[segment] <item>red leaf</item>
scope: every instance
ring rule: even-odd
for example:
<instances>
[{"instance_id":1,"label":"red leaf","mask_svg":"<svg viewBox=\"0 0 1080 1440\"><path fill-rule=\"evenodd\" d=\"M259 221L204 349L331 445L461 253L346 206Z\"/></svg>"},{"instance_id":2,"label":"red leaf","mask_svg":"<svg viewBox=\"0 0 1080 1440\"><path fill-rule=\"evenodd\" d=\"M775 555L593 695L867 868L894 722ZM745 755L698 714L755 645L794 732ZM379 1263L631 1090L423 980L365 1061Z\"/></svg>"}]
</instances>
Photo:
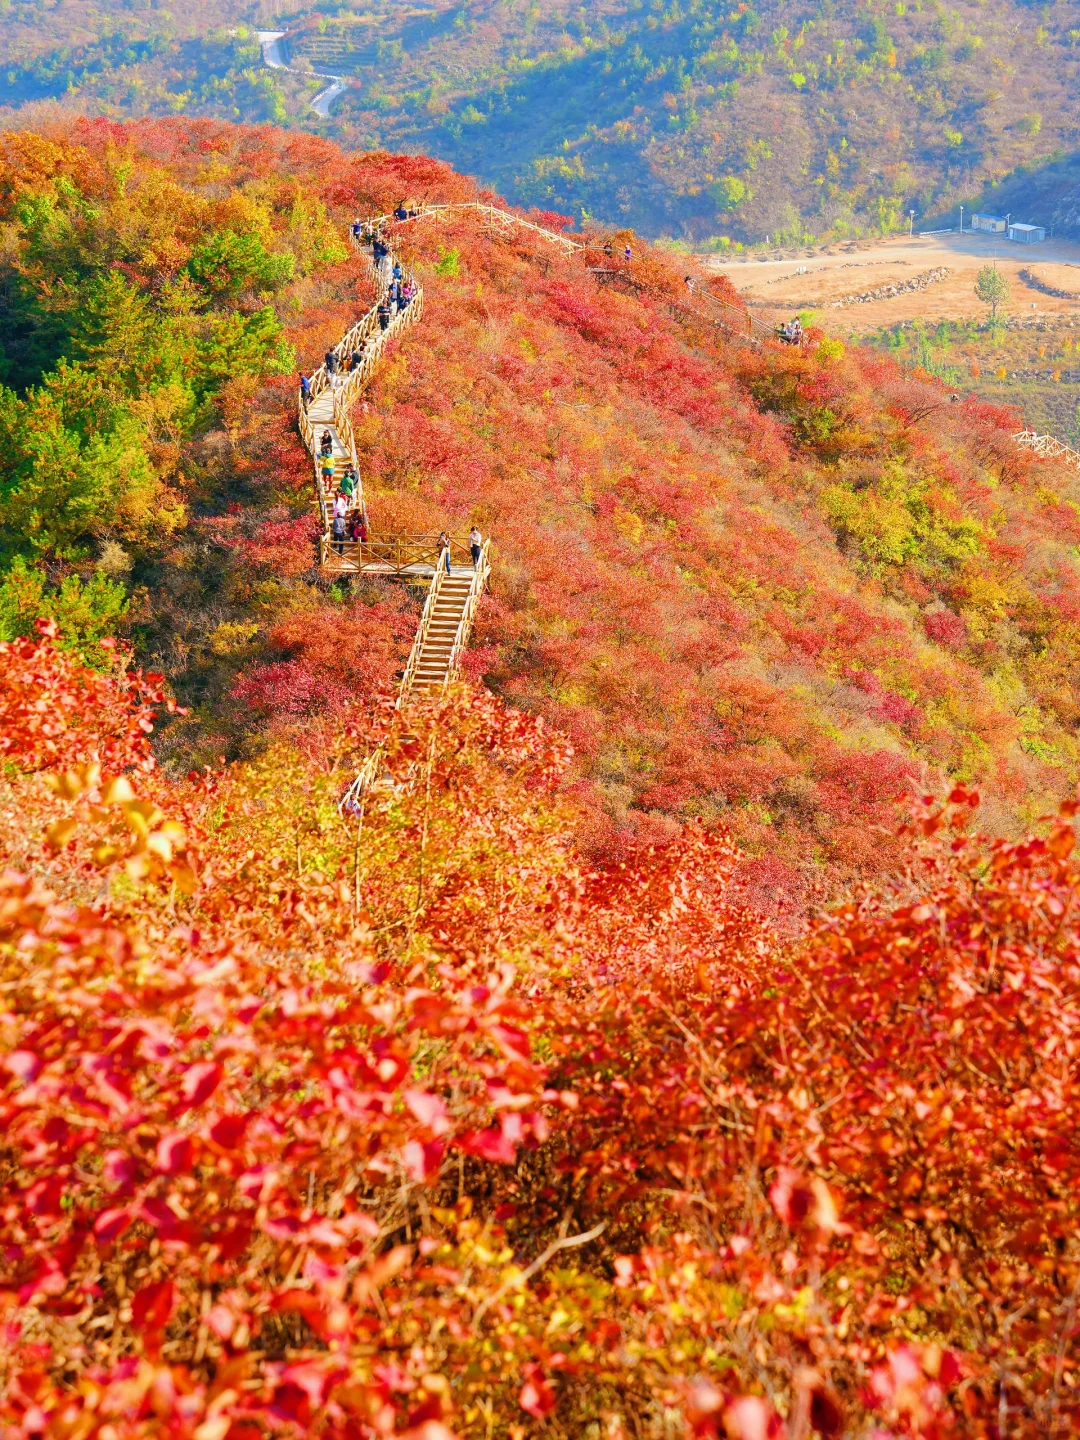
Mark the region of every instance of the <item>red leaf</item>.
<instances>
[{"instance_id":1,"label":"red leaf","mask_svg":"<svg viewBox=\"0 0 1080 1440\"><path fill-rule=\"evenodd\" d=\"M537 1419L541 1419L551 1413L555 1405L555 1394L540 1366L534 1362L530 1362L522 1369L526 1379L519 1396L519 1403L522 1409Z\"/></svg>"},{"instance_id":2,"label":"red leaf","mask_svg":"<svg viewBox=\"0 0 1080 1440\"><path fill-rule=\"evenodd\" d=\"M184 1075L181 1087L185 1102L178 1107L178 1113L202 1103L216 1090L223 1076L222 1066L213 1062L205 1062L191 1066Z\"/></svg>"},{"instance_id":3,"label":"red leaf","mask_svg":"<svg viewBox=\"0 0 1080 1440\"><path fill-rule=\"evenodd\" d=\"M242 1139L247 1126L249 1117L244 1114L228 1114L220 1117L211 1127L209 1133L213 1142L223 1149L230 1150L236 1148Z\"/></svg>"},{"instance_id":4,"label":"red leaf","mask_svg":"<svg viewBox=\"0 0 1080 1440\"><path fill-rule=\"evenodd\" d=\"M6 1056L3 1063L5 1067L14 1077L27 1084L32 1082L40 1071L42 1063L37 1055L30 1051L24 1050L15 1050Z\"/></svg>"},{"instance_id":5,"label":"red leaf","mask_svg":"<svg viewBox=\"0 0 1080 1440\"><path fill-rule=\"evenodd\" d=\"M161 1137L156 1148L157 1168L166 1174L177 1174L191 1169L194 1157L194 1148L191 1136L182 1132L173 1132Z\"/></svg>"},{"instance_id":6,"label":"red leaf","mask_svg":"<svg viewBox=\"0 0 1080 1440\"><path fill-rule=\"evenodd\" d=\"M104 1158L102 1170L103 1176L107 1183L117 1186L125 1186L129 1184L136 1174L137 1167L134 1158L126 1152L118 1149L108 1150Z\"/></svg>"},{"instance_id":7,"label":"red leaf","mask_svg":"<svg viewBox=\"0 0 1080 1440\"><path fill-rule=\"evenodd\" d=\"M159 1351L162 1335L178 1304L178 1297L173 1283L168 1280L146 1286L135 1294L132 1301L132 1320L135 1331L141 1336L144 1347L148 1354L154 1355Z\"/></svg>"},{"instance_id":8,"label":"red leaf","mask_svg":"<svg viewBox=\"0 0 1080 1440\"><path fill-rule=\"evenodd\" d=\"M132 1222L132 1214L129 1207L106 1209L98 1217L94 1226L94 1233L100 1243L110 1243L123 1234Z\"/></svg>"},{"instance_id":9,"label":"red leaf","mask_svg":"<svg viewBox=\"0 0 1080 1440\"><path fill-rule=\"evenodd\" d=\"M402 1154L404 1167L410 1179L422 1183L428 1182L438 1175L445 1150L445 1145L442 1141L436 1140L425 1144L415 1141L410 1141L404 1146Z\"/></svg>"}]
</instances>

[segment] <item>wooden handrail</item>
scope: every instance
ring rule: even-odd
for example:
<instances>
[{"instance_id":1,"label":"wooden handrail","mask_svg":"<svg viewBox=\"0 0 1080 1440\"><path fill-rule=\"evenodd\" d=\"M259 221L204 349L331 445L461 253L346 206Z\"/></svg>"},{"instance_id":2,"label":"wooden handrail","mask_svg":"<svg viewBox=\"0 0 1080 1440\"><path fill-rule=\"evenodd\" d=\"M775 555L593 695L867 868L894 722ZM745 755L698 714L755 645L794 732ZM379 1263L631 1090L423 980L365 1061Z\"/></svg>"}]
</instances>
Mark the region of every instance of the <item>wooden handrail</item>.
<instances>
[{"instance_id":1,"label":"wooden handrail","mask_svg":"<svg viewBox=\"0 0 1080 1440\"><path fill-rule=\"evenodd\" d=\"M1037 432L1028 428L1012 435L1013 440L1019 447L1029 449L1042 458L1060 458L1074 468L1080 469L1080 453L1070 447L1055 437Z\"/></svg>"},{"instance_id":2,"label":"wooden handrail","mask_svg":"<svg viewBox=\"0 0 1080 1440\"><path fill-rule=\"evenodd\" d=\"M467 645L477 609L490 575L490 539L482 545L480 556L476 563L469 592L452 646L448 663L444 688L455 678L460 667L462 655Z\"/></svg>"},{"instance_id":3,"label":"wooden handrail","mask_svg":"<svg viewBox=\"0 0 1080 1440\"><path fill-rule=\"evenodd\" d=\"M471 210L484 213L501 222L529 230L550 241L572 252L585 249L584 243L537 225L507 210L479 201L435 204L418 207L401 220L394 214L381 215L365 223L371 230L379 230L386 226L406 224L412 221L438 217L453 211Z\"/></svg>"},{"instance_id":4,"label":"wooden handrail","mask_svg":"<svg viewBox=\"0 0 1080 1440\"><path fill-rule=\"evenodd\" d=\"M431 622L447 572L444 560L446 551L442 551L435 569L405 671L399 684L399 691L395 707L400 710L411 694L419 662L427 637Z\"/></svg>"}]
</instances>

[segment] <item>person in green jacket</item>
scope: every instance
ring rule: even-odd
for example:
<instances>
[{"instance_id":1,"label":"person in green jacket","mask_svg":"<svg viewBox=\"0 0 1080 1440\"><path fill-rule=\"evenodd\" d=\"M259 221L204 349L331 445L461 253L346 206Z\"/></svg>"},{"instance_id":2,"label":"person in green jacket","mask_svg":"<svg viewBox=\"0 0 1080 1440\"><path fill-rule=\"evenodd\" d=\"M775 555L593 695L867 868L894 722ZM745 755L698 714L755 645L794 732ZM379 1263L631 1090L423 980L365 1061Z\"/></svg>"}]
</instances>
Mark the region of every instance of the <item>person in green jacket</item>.
<instances>
[{"instance_id":1,"label":"person in green jacket","mask_svg":"<svg viewBox=\"0 0 1080 1440\"><path fill-rule=\"evenodd\" d=\"M340 489L351 502L355 494L356 490L356 479L355 472L352 466L348 466L340 482Z\"/></svg>"}]
</instances>

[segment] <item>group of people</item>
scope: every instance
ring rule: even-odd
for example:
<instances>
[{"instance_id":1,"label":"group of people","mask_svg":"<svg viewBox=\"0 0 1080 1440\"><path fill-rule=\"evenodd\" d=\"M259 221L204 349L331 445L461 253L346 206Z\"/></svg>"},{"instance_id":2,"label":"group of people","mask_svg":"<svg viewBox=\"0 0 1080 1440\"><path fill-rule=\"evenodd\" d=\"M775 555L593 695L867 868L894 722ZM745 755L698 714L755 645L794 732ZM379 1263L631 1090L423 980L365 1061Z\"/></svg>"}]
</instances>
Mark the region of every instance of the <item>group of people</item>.
<instances>
[{"instance_id":1,"label":"group of people","mask_svg":"<svg viewBox=\"0 0 1080 1440\"><path fill-rule=\"evenodd\" d=\"M803 327L801 321L797 316L777 328L777 334L781 341L793 345L800 345L804 336Z\"/></svg>"},{"instance_id":2,"label":"group of people","mask_svg":"<svg viewBox=\"0 0 1080 1440\"><path fill-rule=\"evenodd\" d=\"M417 288L394 259L389 246L375 227L356 218L351 226L354 239L371 243L374 260L383 284L383 293L377 311L380 329L386 331L395 315L403 312L416 296ZM338 555L343 556L346 541L365 543L368 539L367 521L362 505L357 503L359 481L354 467L350 463L337 483L331 516L331 542ZM336 350L328 350L324 358L325 370L334 389L344 374L359 366L364 357L364 341L350 354L339 356ZM326 492L334 488L336 471L333 433L325 427L317 444L320 475ZM468 542L474 567L479 564L484 540L475 524L469 532ZM438 537L438 548L448 573L451 567L451 540L444 530ZM300 374L300 401L306 410L313 396L310 377ZM401 201L394 211L394 219L406 220L419 212L408 210Z\"/></svg>"},{"instance_id":3,"label":"group of people","mask_svg":"<svg viewBox=\"0 0 1080 1440\"><path fill-rule=\"evenodd\" d=\"M446 574L450 574L452 569L451 558L451 551L452 543L449 535L444 529L439 535L436 542L440 555L440 562L445 565ZM475 523L470 530L468 539L474 570L479 563L483 547L483 537Z\"/></svg>"}]
</instances>

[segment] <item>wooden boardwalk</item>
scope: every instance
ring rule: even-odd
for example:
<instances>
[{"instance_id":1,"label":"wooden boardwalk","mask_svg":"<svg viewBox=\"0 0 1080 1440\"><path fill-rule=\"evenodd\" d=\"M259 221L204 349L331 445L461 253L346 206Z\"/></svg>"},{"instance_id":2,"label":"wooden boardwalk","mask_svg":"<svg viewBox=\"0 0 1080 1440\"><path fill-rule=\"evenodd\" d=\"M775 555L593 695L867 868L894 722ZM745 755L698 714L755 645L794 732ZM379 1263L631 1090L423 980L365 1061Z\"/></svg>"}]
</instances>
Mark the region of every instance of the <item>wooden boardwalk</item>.
<instances>
[{"instance_id":1,"label":"wooden boardwalk","mask_svg":"<svg viewBox=\"0 0 1080 1440\"><path fill-rule=\"evenodd\" d=\"M367 509L349 410L377 367L388 344L423 317L424 290L403 272L401 281L412 281L414 298L403 308L380 320L380 305L388 296L395 259L387 237L398 225L419 222L441 223L457 212L473 212L488 232L509 235L517 231L540 238L567 254L581 254L598 279L607 274L603 269L605 252L595 245L551 231L504 210L478 202L427 206L366 221L352 239L373 281L375 303L333 348L338 363L332 375L323 363L310 378L311 394L306 406L302 395L298 401L298 425L312 461L315 505L319 522L319 563L323 573L335 576L366 575L390 576L408 582L427 582L428 591L406 668L398 685L398 709L416 698L439 696L457 675L491 570L490 541L483 544L477 560L462 540L451 538L448 547L431 535L401 535L357 540L334 538L334 504L347 469L356 477L346 521L359 515L368 529ZM733 336L760 343L762 326L740 308L699 291L676 308L701 313L708 302L712 320ZM361 807L367 791L382 779L385 758L381 746L367 759L339 804L347 814ZM377 266L369 246L377 236L388 246L389 256ZM626 271L613 271L640 285Z\"/></svg>"}]
</instances>

